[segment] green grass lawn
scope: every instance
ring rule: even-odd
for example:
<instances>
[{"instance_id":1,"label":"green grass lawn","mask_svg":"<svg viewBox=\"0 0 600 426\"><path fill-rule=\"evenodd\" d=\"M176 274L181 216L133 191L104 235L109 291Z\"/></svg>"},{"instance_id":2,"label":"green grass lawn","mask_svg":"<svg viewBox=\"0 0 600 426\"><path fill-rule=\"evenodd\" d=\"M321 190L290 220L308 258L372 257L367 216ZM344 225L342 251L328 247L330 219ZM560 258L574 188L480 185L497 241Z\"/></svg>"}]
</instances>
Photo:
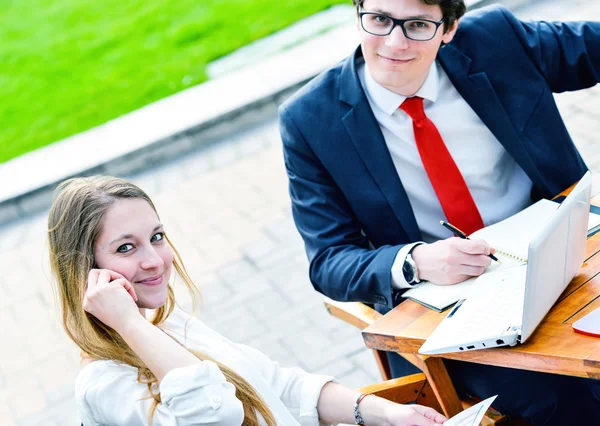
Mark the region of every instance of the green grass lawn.
<instances>
[{"instance_id":1,"label":"green grass lawn","mask_svg":"<svg viewBox=\"0 0 600 426\"><path fill-rule=\"evenodd\" d=\"M337 3L351 4L350 0L56 0L0 0L0 162L90 128L206 80L206 64L243 46Z\"/></svg>"}]
</instances>

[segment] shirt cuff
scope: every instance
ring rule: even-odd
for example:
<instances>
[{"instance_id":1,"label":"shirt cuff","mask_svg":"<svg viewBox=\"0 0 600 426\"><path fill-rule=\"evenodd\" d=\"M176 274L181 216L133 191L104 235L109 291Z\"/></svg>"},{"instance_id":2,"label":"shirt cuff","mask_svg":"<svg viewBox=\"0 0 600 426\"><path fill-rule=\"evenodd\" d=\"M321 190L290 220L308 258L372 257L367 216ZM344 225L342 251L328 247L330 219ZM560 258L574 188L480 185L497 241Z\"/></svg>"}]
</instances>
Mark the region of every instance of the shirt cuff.
<instances>
[{"instance_id":1,"label":"shirt cuff","mask_svg":"<svg viewBox=\"0 0 600 426\"><path fill-rule=\"evenodd\" d=\"M160 383L159 388L162 401L168 405L174 400L197 389L204 388L213 390L211 384L219 392L226 392L232 389L235 394L235 388L226 379L219 367L214 362L206 360L199 364L176 368L168 372Z\"/></svg>"},{"instance_id":2,"label":"shirt cuff","mask_svg":"<svg viewBox=\"0 0 600 426\"><path fill-rule=\"evenodd\" d=\"M329 382L338 383L336 379L330 376L312 374L305 376L302 387L302 397L300 407L299 419L302 426L307 425L319 425L317 405L323 387Z\"/></svg>"},{"instance_id":3,"label":"shirt cuff","mask_svg":"<svg viewBox=\"0 0 600 426\"><path fill-rule=\"evenodd\" d=\"M408 244L404 245L398 252L392 265L391 272L392 282L392 287L396 289L405 289L414 287L405 280L403 270L404 261L409 253L416 245L422 244L425 242L415 242L417 243Z\"/></svg>"}]
</instances>

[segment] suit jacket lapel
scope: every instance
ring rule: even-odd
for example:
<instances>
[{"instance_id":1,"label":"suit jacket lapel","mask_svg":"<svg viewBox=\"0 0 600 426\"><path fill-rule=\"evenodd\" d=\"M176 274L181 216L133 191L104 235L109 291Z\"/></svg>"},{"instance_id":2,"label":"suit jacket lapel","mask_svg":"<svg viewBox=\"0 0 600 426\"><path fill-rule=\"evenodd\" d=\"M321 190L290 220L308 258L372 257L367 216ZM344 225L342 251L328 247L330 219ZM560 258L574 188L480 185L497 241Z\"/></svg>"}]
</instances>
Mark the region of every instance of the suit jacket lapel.
<instances>
[{"instance_id":1,"label":"suit jacket lapel","mask_svg":"<svg viewBox=\"0 0 600 426\"><path fill-rule=\"evenodd\" d=\"M406 192L401 182L378 124L365 95L356 70L356 59L362 55L359 47L355 53L346 60L340 78L340 100L350 106L349 111L343 116L342 120L348 132L349 137L362 160L387 200L411 241L417 241L422 238Z\"/></svg>"},{"instance_id":2,"label":"suit jacket lapel","mask_svg":"<svg viewBox=\"0 0 600 426\"><path fill-rule=\"evenodd\" d=\"M489 79L485 72L471 72L471 59L458 50L450 44L439 51L438 59L456 89L488 128L522 168L538 188L546 188L547 186L544 180L524 146Z\"/></svg>"}]
</instances>

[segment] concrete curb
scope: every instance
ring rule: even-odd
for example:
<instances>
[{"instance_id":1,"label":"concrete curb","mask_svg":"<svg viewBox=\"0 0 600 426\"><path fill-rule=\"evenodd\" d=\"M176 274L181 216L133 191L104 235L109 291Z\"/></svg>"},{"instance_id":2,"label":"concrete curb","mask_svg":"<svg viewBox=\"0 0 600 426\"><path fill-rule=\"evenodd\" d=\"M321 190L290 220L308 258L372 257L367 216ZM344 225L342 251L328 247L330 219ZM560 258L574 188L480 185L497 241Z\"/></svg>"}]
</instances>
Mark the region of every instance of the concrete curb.
<instances>
[{"instance_id":1,"label":"concrete curb","mask_svg":"<svg viewBox=\"0 0 600 426\"><path fill-rule=\"evenodd\" d=\"M247 104L242 107L209 120L188 129L158 140L140 148L126 153L98 165L70 174L8 199L0 201L0 226L10 223L46 209L50 206L54 189L60 182L71 177L101 174L125 176L154 166L158 166L192 151L206 149L216 142L236 133L241 130L261 122L275 115L278 107L286 98L305 84L309 79L305 79L275 93Z\"/></svg>"}]
</instances>

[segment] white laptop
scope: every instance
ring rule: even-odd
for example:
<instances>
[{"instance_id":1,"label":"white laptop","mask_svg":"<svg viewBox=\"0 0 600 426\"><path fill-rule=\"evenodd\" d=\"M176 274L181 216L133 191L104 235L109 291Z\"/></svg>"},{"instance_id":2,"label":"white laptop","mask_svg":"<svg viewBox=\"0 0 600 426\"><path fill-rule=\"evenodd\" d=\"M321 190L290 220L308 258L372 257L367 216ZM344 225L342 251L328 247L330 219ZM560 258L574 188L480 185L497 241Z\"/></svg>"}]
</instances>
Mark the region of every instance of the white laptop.
<instances>
[{"instance_id":1,"label":"white laptop","mask_svg":"<svg viewBox=\"0 0 600 426\"><path fill-rule=\"evenodd\" d=\"M468 297L459 301L434 331L419 350L420 354L436 354L476 350L508 345L513 346L527 340L579 270L584 260L585 254L591 191L591 173L587 172L565 200L529 243L527 263L514 266L480 276L469 291Z\"/></svg>"}]
</instances>

